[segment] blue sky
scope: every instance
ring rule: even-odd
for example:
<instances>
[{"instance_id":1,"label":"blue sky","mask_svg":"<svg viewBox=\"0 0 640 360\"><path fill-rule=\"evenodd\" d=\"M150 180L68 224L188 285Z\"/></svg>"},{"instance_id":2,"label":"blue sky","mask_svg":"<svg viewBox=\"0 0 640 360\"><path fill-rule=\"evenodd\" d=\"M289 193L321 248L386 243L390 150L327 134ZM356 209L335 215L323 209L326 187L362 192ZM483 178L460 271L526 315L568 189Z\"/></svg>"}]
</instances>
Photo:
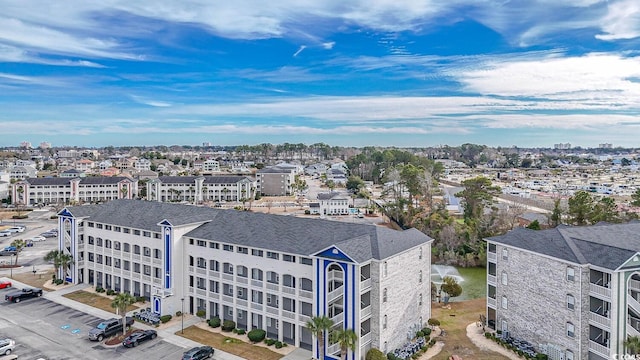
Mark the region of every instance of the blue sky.
<instances>
[{"instance_id":1,"label":"blue sky","mask_svg":"<svg viewBox=\"0 0 640 360\"><path fill-rule=\"evenodd\" d=\"M509 1L477 0L280 0L276 1L136 0L66 1L10 0L3 3L0 24L0 146L14 146L23 141L82 146L180 144L197 145L207 141L217 145L324 142L331 145L430 146L475 143L493 146L549 146L561 142L591 148L601 143L637 147L640 128L640 3L636 0L531 0Z\"/></svg>"}]
</instances>

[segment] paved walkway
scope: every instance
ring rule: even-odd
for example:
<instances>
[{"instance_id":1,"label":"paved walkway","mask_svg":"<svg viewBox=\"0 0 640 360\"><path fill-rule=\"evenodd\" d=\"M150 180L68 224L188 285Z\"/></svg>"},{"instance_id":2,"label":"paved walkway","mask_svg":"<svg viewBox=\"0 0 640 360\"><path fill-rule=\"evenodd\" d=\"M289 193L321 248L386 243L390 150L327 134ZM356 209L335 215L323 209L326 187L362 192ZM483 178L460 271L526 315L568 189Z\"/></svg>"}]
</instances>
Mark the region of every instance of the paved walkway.
<instances>
[{"instance_id":1,"label":"paved walkway","mask_svg":"<svg viewBox=\"0 0 640 360\"><path fill-rule=\"evenodd\" d=\"M466 329L467 336L476 346L482 350L486 350L496 352L510 359L515 360L521 360L524 358L519 356L514 352L503 347L494 341L485 337L483 332L474 322L468 325Z\"/></svg>"}]
</instances>

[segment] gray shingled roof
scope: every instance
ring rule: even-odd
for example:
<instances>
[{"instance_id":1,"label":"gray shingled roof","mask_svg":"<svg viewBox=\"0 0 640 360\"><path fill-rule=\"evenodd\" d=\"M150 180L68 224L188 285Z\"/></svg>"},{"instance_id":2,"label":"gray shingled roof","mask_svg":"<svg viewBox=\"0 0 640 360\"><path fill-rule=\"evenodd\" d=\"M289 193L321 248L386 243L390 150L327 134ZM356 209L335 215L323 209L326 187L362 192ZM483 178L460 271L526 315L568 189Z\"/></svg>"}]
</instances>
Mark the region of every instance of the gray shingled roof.
<instances>
[{"instance_id":1,"label":"gray shingled roof","mask_svg":"<svg viewBox=\"0 0 640 360\"><path fill-rule=\"evenodd\" d=\"M70 184L70 182L72 178L50 177L45 177L41 178L29 178L25 179L30 185L37 186L43 185L60 186L66 185Z\"/></svg>"},{"instance_id":2,"label":"gray shingled roof","mask_svg":"<svg viewBox=\"0 0 640 360\"><path fill-rule=\"evenodd\" d=\"M567 261L583 264L590 264L614 270L619 267L640 251L640 223L633 222L625 224L602 224L581 227L563 226L552 229L539 231L520 228L511 231L504 235L488 238L486 240L546 255Z\"/></svg>"},{"instance_id":3,"label":"gray shingled roof","mask_svg":"<svg viewBox=\"0 0 640 360\"><path fill-rule=\"evenodd\" d=\"M432 239L415 229L399 231L373 225L337 222L326 220L305 218L202 207L137 200L119 199L99 205L79 206L67 208L75 217L86 217L93 221L154 231L159 231L157 224L165 219L176 225L206 222L184 236L200 239L212 240L244 246L253 247L308 256L319 252L333 245L337 246L355 261L362 262L372 259L384 259L419 245L430 243Z\"/></svg>"},{"instance_id":4,"label":"gray shingled roof","mask_svg":"<svg viewBox=\"0 0 640 360\"><path fill-rule=\"evenodd\" d=\"M244 179L249 179L244 176L161 176L157 178L159 182L170 184L195 184L195 179L199 177L204 179L204 184L236 183Z\"/></svg>"},{"instance_id":5,"label":"gray shingled roof","mask_svg":"<svg viewBox=\"0 0 640 360\"><path fill-rule=\"evenodd\" d=\"M267 173L291 173L292 170L291 169L287 169L275 167L266 167L268 168L259 169L261 170L257 171L258 174Z\"/></svg>"}]
</instances>

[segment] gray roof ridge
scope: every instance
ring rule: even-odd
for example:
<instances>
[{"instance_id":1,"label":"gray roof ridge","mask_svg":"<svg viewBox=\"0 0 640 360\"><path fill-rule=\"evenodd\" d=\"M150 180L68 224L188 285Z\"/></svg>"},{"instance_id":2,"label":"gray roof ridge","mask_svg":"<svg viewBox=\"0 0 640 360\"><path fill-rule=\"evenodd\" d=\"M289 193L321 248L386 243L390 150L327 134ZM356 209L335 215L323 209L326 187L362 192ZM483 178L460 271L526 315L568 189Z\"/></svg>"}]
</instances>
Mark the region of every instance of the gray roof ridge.
<instances>
[{"instance_id":1,"label":"gray roof ridge","mask_svg":"<svg viewBox=\"0 0 640 360\"><path fill-rule=\"evenodd\" d=\"M585 264L589 263L586 259L573 240L573 238L560 229L558 229L558 231L569 247L578 260L580 264Z\"/></svg>"}]
</instances>

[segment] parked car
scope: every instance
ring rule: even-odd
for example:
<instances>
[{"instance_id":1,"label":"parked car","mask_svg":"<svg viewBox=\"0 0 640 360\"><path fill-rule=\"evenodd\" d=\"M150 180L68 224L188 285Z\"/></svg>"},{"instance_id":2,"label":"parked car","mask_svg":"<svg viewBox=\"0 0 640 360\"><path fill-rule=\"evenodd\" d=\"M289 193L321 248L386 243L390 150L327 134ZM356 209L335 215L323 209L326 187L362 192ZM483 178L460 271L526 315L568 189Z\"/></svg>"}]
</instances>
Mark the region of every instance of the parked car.
<instances>
[{"instance_id":1,"label":"parked car","mask_svg":"<svg viewBox=\"0 0 640 360\"><path fill-rule=\"evenodd\" d=\"M157 336L157 332L154 330L137 331L131 334L124 339L122 344L126 347L136 347L140 343L149 340L155 339Z\"/></svg>"},{"instance_id":2,"label":"parked car","mask_svg":"<svg viewBox=\"0 0 640 360\"><path fill-rule=\"evenodd\" d=\"M46 237L39 235L37 236L35 236L27 240L30 240L34 242L46 241Z\"/></svg>"},{"instance_id":3,"label":"parked car","mask_svg":"<svg viewBox=\"0 0 640 360\"><path fill-rule=\"evenodd\" d=\"M14 233L8 230L3 230L1 231L0 232L0 237L7 237L12 235Z\"/></svg>"},{"instance_id":4,"label":"parked car","mask_svg":"<svg viewBox=\"0 0 640 360\"><path fill-rule=\"evenodd\" d=\"M25 247L33 247L34 245L34 243L32 239L28 239L26 240L25 241Z\"/></svg>"},{"instance_id":5,"label":"parked car","mask_svg":"<svg viewBox=\"0 0 640 360\"><path fill-rule=\"evenodd\" d=\"M9 281L4 280L0 280L0 289L3 289L12 287L12 283Z\"/></svg>"},{"instance_id":6,"label":"parked car","mask_svg":"<svg viewBox=\"0 0 640 360\"><path fill-rule=\"evenodd\" d=\"M15 347L15 341L11 339L5 338L7 339L0 339L0 354L8 355L12 352Z\"/></svg>"},{"instance_id":7,"label":"parked car","mask_svg":"<svg viewBox=\"0 0 640 360\"><path fill-rule=\"evenodd\" d=\"M19 303L20 301L34 297L41 297L43 294L43 290L38 288L24 288L22 289L5 295L5 300L12 302Z\"/></svg>"},{"instance_id":8,"label":"parked car","mask_svg":"<svg viewBox=\"0 0 640 360\"><path fill-rule=\"evenodd\" d=\"M88 336L90 340L95 341L101 341L105 338L113 335L117 333L123 329L121 319L119 318L113 318L104 321L100 323L94 328L90 330ZM132 326L135 320L131 317L126 317L126 323L127 327Z\"/></svg>"},{"instance_id":9,"label":"parked car","mask_svg":"<svg viewBox=\"0 0 640 360\"><path fill-rule=\"evenodd\" d=\"M26 227L24 226L19 225L17 226L13 226L7 229L5 229L13 233L21 233L25 231Z\"/></svg>"},{"instance_id":10,"label":"parked car","mask_svg":"<svg viewBox=\"0 0 640 360\"><path fill-rule=\"evenodd\" d=\"M40 236L47 238L57 237L58 236L57 232L51 232L47 231L49 232L44 232L39 235Z\"/></svg>"},{"instance_id":11,"label":"parked car","mask_svg":"<svg viewBox=\"0 0 640 360\"><path fill-rule=\"evenodd\" d=\"M196 347L191 349L184 353L182 359L185 360L199 360L213 357L214 349L209 346L202 346L200 347Z\"/></svg>"},{"instance_id":12,"label":"parked car","mask_svg":"<svg viewBox=\"0 0 640 360\"><path fill-rule=\"evenodd\" d=\"M17 250L10 250L2 249L4 250L0 250L0 256L7 256L16 255L18 253Z\"/></svg>"}]
</instances>

